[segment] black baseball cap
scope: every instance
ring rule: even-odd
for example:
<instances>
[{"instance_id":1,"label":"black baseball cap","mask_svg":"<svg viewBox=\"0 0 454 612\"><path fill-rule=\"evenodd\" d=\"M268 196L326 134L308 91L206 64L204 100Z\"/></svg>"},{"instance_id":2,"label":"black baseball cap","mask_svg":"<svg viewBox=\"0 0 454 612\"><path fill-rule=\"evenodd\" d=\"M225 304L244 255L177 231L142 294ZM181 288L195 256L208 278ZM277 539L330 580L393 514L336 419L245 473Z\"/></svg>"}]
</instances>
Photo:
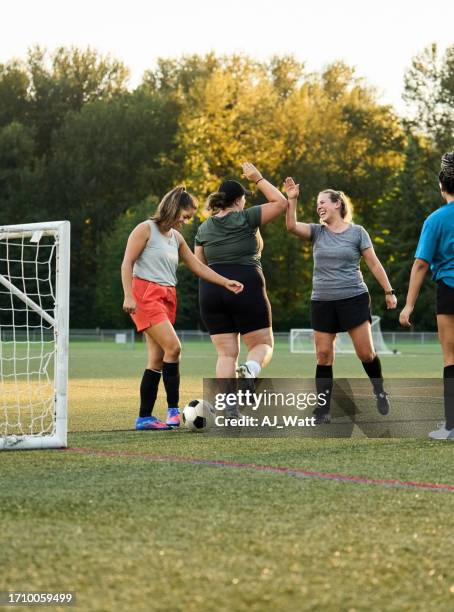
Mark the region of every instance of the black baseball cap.
<instances>
[{"instance_id":1,"label":"black baseball cap","mask_svg":"<svg viewBox=\"0 0 454 612\"><path fill-rule=\"evenodd\" d=\"M218 190L226 195L226 199L228 202L232 202L238 198L240 198L243 196L251 196L253 193L245 189L241 183L235 180L227 180L222 182Z\"/></svg>"}]
</instances>

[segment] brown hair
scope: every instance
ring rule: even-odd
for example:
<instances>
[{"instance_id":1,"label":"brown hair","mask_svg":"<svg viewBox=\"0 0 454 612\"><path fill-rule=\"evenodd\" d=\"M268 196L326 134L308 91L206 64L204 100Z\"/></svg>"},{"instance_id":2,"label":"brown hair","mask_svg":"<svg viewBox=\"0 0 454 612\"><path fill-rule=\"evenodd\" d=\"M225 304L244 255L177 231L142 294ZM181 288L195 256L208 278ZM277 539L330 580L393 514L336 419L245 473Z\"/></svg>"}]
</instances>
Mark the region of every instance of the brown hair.
<instances>
[{"instance_id":1,"label":"brown hair","mask_svg":"<svg viewBox=\"0 0 454 612\"><path fill-rule=\"evenodd\" d=\"M335 203L339 201L341 202L340 213L342 218L346 223L352 223L353 207L349 197L342 191L338 191L333 189L325 189L320 193L325 193L329 195L331 202Z\"/></svg>"},{"instance_id":2,"label":"brown hair","mask_svg":"<svg viewBox=\"0 0 454 612\"><path fill-rule=\"evenodd\" d=\"M168 231L178 219L182 210L192 209L197 210L197 201L192 195L187 192L185 186L179 186L166 193L159 204L156 212L151 218L163 231Z\"/></svg>"},{"instance_id":3,"label":"brown hair","mask_svg":"<svg viewBox=\"0 0 454 612\"><path fill-rule=\"evenodd\" d=\"M216 212L220 210L223 210L228 207L233 203L228 200L226 194L223 192L216 192L209 195L207 199L207 209L212 212Z\"/></svg>"},{"instance_id":4,"label":"brown hair","mask_svg":"<svg viewBox=\"0 0 454 612\"><path fill-rule=\"evenodd\" d=\"M441 170L439 174L439 180L443 191L446 193L451 195L454 194L454 151L452 151L444 154L441 159Z\"/></svg>"}]
</instances>

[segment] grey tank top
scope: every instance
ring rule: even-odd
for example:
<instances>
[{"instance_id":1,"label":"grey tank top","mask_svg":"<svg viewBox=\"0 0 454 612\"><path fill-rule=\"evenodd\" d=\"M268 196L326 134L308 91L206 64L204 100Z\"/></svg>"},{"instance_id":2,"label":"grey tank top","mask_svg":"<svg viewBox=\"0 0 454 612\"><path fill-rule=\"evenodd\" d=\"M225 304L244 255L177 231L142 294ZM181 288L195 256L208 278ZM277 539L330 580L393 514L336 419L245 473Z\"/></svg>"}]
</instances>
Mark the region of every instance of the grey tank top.
<instances>
[{"instance_id":1,"label":"grey tank top","mask_svg":"<svg viewBox=\"0 0 454 612\"><path fill-rule=\"evenodd\" d=\"M165 286L175 286L177 283L176 271L178 266L178 251L179 245L175 230L171 229L168 237L163 235L159 230L155 222L151 220L147 220L150 230L150 237L144 249L135 263L133 267L133 276Z\"/></svg>"}]
</instances>

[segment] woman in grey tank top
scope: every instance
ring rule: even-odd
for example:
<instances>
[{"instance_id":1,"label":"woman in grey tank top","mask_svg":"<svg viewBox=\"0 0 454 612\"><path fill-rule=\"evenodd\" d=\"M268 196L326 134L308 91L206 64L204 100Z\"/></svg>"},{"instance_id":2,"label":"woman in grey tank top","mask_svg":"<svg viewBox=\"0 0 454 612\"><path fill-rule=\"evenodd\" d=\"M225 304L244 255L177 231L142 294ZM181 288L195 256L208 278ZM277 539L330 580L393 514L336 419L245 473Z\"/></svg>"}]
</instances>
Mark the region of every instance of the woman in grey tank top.
<instances>
[{"instance_id":1,"label":"woman in grey tank top","mask_svg":"<svg viewBox=\"0 0 454 612\"><path fill-rule=\"evenodd\" d=\"M330 422L330 397L333 385L333 365L336 334L341 331L347 331L351 337L356 353L372 383L378 410L382 415L388 414L390 407L388 396L385 391L380 360L375 352L371 331L370 297L362 276L359 263L362 257L383 289L388 310L396 308L397 302L394 292L383 267L375 254L369 235L364 228L351 222L351 208L349 200L343 192L330 189L320 192L317 199L317 212L321 220L320 224L297 222L296 209L299 187L289 176L284 183L289 203L286 219L287 231L312 242L314 262L311 314L317 360L316 377L317 394L322 398L314 412L317 424Z\"/></svg>"},{"instance_id":2,"label":"woman in grey tank top","mask_svg":"<svg viewBox=\"0 0 454 612\"><path fill-rule=\"evenodd\" d=\"M243 285L239 282L228 279L212 270L197 259L189 248L179 231L192 217L197 207L195 199L182 187L176 187L164 196L154 217L138 225L130 234L121 268L122 281L124 292L123 310L131 315L139 332L144 332L147 341L148 357L147 367L143 375L140 387L140 411L134 427L138 430L161 430L180 426L179 404L179 365L181 346L174 328L176 313L176 272L180 257L190 270L205 280L222 286L235 294L242 291ZM161 371L167 397L168 409L166 423L152 415L161 376Z\"/></svg>"}]
</instances>

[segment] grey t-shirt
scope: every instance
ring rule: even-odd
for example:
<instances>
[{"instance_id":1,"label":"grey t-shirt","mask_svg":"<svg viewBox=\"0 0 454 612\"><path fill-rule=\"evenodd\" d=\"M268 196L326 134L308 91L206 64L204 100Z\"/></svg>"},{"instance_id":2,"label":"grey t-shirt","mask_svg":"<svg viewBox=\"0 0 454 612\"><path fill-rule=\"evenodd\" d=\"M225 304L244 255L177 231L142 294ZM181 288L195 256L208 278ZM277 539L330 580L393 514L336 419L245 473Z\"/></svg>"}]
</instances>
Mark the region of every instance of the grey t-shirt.
<instances>
[{"instance_id":1,"label":"grey t-shirt","mask_svg":"<svg viewBox=\"0 0 454 612\"><path fill-rule=\"evenodd\" d=\"M361 225L350 224L348 228L340 233L331 232L326 225L311 223L311 239L313 247L313 260L314 258L312 300L332 301L356 296L368 291L361 272L359 263L362 251L373 246L370 237L365 229Z\"/></svg>"}]
</instances>

